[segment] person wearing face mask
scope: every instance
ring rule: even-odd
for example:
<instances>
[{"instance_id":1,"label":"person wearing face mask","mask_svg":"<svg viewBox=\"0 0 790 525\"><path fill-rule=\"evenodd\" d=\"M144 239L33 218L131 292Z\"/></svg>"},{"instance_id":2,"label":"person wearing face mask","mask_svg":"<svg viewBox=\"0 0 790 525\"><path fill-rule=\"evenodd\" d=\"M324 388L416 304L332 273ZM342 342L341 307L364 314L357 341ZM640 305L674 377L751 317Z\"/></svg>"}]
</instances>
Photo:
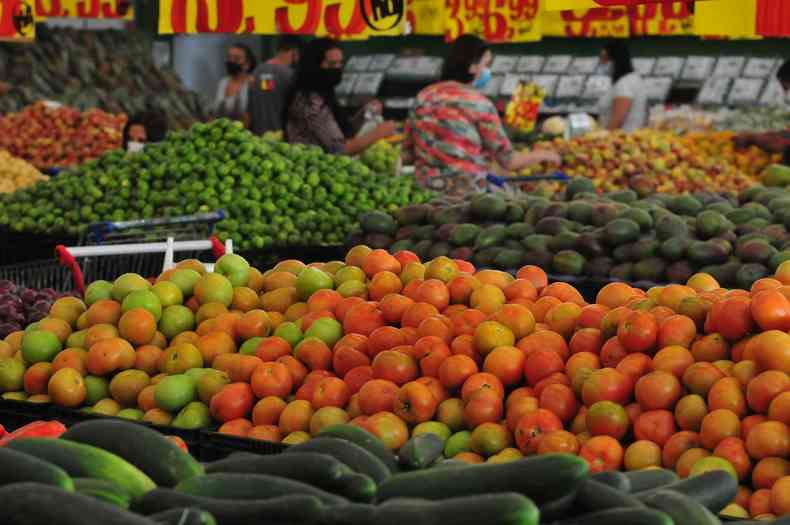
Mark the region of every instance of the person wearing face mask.
<instances>
[{"instance_id":1,"label":"person wearing face mask","mask_svg":"<svg viewBox=\"0 0 790 525\"><path fill-rule=\"evenodd\" d=\"M342 79L343 63L343 53L336 41L328 38L319 38L307 44L300 59L298 69L290 92L286 100L284 117L285 127L285 138L288 142L320 146L326 153L353 155L360 153L376 142L392 135L396 132L396 125L386 120L366 133L354 135L355 130L352 122L340 107L335 94L335 89ZM380 108L380 104L375 101L366 106L360 113L369 108Z\"/></svg>"},{"instance_id":2,"label":"person wearing face mask","mask_svg":"<svg viewBox=\"0 0 790 525\"><path fill-rule=\"evenodd\" d=\"M601 98L598 105L599 122L602 128L610 130L621 129L628 132L638 129L646 125L648 116L646 91L642 77L634 70L629 49L624 42L618 40L610 42L600 53L600 63L612 78L612 87Z\"/></svg>"},{"instance_id":3,"label":"person wearing face mask","mask_svg":"<svg viewBox=\"0 0 790 525\"><path fill-rule=\"evenodd\" d=\"M213 115L218 118L228 118L243 122L245 126L249 125L248 103L249 95L249 89L252 79L250 72L254 70L256 65L255 55L248 46L241 44L235 44L228 49L225 64L227 75L220 81L212 108Z\"/></svg>"},{"instance_id":4,"label":"person wearing face mask","mask_svg":"<svg viewBox=\"0 0 790 525\"><path fill-rule=\"evenodd\" d=\"M271 59L260 65L254 70L249 102L250 124L250 130L257 135L262 135L267 132L274 132L282 130L283 126L282 118L284 109L285 100L290 88L303 44L301 38L295 35L286 35L279 40L276 55Z\"/></svg>"},{"instance_id":5,"label":"person wearing face mask","mask_svg":"<svg viewBox=\"0 0 790 525\"><path fill-rule=\"evenodd\" d=\"M559 164L560 159L556 152L549 150L516 153L505 131L495 105L481 91L491 79L490 64L493 57L486 43L474 35L462 35L451 44L440 81L422 90L416 98L416 105L406 122L404 142L401 149L402 163L414 165L417 179L423 186L454 196L464 196L480 187L481 179L491 172L493 161L508 171L518 171L530 165L545 161Z\"/></svg>"},{"instance_id":6,"label":"person wearing face mask","mask_svg":"<svg viewBox=\"0 0 790 525\"><path fill-rule=\"evenodd\" d=\"M167 124L164 118L157 112L149 111L130 117L127 121L122 134L122 148L128 152L133 153L141 151L147 143L151 143L158 142L164 139L166 132Z\"/></svg>"}]
</instances>

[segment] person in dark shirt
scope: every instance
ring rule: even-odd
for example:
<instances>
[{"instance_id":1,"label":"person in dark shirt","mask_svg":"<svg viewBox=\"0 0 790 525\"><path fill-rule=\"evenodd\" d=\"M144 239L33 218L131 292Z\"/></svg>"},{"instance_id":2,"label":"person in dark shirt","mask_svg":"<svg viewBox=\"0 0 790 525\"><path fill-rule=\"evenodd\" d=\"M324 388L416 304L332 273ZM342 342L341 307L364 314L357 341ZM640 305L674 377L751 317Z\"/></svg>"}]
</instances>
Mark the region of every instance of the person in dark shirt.
<instances>
[{"instance_id":1,"label":"person in dark shirt","mask_svg":"<svg viewBox=\"0 0 790 525\"><path fill-rule=\"evenodd\" d=\"M303 42L298 36L288 35L281 38L278 43L276 55L268 61L260 65L254 70L249 99L250 128L253 133L261 135L267 132L275 132L283 129L282 117L284 112L285 100L290 89L296 67L299 61Z\"/></svg>"}]
</instances>

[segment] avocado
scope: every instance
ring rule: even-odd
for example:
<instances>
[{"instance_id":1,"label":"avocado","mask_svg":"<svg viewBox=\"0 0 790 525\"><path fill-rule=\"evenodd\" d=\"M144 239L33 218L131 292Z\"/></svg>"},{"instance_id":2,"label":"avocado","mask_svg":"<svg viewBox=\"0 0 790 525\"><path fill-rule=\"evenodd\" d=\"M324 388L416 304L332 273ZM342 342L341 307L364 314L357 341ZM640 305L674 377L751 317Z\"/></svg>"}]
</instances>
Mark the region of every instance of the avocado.
<instances>
[{"instance_id":1,"label":"avocado","mask_svg":"<svg viewBox=\"0 0 790 525\"><path fill-rule=\"evenodd\" d=\"M552 202L544 211L543 217L560 217L564 218L567 214L568 204L561 202Z\"/></svg>"},{"instance_id":2,"label":"avocado","mask_svg":"<svg viewBox=\"0 0 790 525\"><path fill-rule=\"evenodd\" d=\"M607 197L611 200L625 204L629 204L634 202L639 198L636 192L630 189L627 189L618 191L609 193L608 192Z\"/></svg>"},{"instance_id":3,"label":"avocado","mask_svg":"<svg viewBox=\"0 0 790 525\"><path fill-rule=\"evenodd\" d=\"M581 201L576 201L569 204L567 210L567 218L573 221L584 224L588 224L591 222L593 213L593 206L589 202Z\"/></svg>"},{"instance_id":4,"label":"avocado","mask_svg":"<svg viewBox=\"0 0 790 525\"><path fill-rule=\"evenodd\" d=\"M592 180L586 177L573 177L566 185L565 189L566 199L571 200L578 194L587 192L591 193L595 191L595 188Z\"/></svg>"},{"instance_id":5,"label":"avocado","mask_svg":"<svg viewBox=\"0 0 790 525\"><path fill-rule=\"evenodd\" d=\"M747 224L752 226L758 229L762 229L770 225L772 220L761 217L756 217L749 220Z\"/></svg>"},{"instance_id":6,"label":"avocado","mask_svg":"<svg viewBox=\"0 0 790 525\"><path fill-rule=\"evenodd\" d=\"M549 235L539 234L531 234L524 239L522 243L527 251L548 251L548 243L553 238Z\"/></svg>"},{"instance_id":7,"label":"avocado","mask_svg":"<svg viewBox=\"0 0 790 525\"><path fill-rule=\"evenodd\" d=\"M777 268L784 262L790 259L790 249L784 249L775 253L769 260L767 264L769 269L772 271L776 271Z\"/></svg>"},{"instance_id":8,"label":"avocado","mask_svg":"<svg viewBox=\"0 0 790 525\"><path fill-rule=\"evenodd\" d=\"M507 212L507 203L503 197L495 194L480 194L473 197L470 204L470 210L473 217L487 221L495 221L502 220L505 216Z\"/></svg>"},{"instance_id":9,"label":"avocado","mask_svg":"<svg viewBox=\"0 0 790 525\"><path fill-rule=\"evenodd\" d=\"M518 222L516 223L510 224L507 228L506 236L510 239L517 240L521 240L532 234L534 232L534 228L529 224L522 222Z\"/></svg>"},{"instance_id":10,"label":"avocado","mask_svg":"<svg viewBox=\"0 0 790 525\"><path fill-rule=\"evenodd\" d=\"M762 218L769 221L773 218L771 211L764 205L758 202L750 202L746 204L740 209L745 209L753 212L753 217L757 217Z\"/></svg>"},{"instance_id":11,"label":"avocado","mask_svg":"<svg viewBox=\"0 0 790 525\"><path fill-rule=\"evenodd\" d=\"M706 210L713 211L717 212L723 215L725 215L730 212L734 209L733 205L727 201L723 201L719 202L716 202L706 206Z\"/></svg>"},{"instance_id":12,"label":"avocado","mask_svg":"<svg viewBox=\"0 0 790 525\"><path fill-rule=\"evenodd\" d=\"M552 235L550 236L557 235L564 231L572 231L572 223L566 219L559 217L545 217L540 219L535 226L535 232L541 234Z\"/></svg>"},{"instance_id":13,"label":"avocado","mask_svg":"<svg viewBox=\"0 0 790 525\"><path fill-rule=\"evenodd\" d=\"M600 203L593 205L593 211L591 219L593 225L599 227L605 225L617 217L619 208L610 203Z\"/></svg>"},{"instance_id":14,"label":"avocado","mask_svg":"<svg viewBox=\"0 0 790 525\"><path fill-rule=\"evenodd\" d=\"M632 244L632 256L635 260L648 259L657 256L661 245L660 241L650 238L643 238Z\"/></svg>"},{"instance_id":15,"label":"avocado","mask_svg":"<svg viewBox=\"0 0 790 525\"><path fill-rule=\"evenodd\" d=\"M763 184L770 187L785 187L790 185L790 167L778 164L772 164L763 170L762 179Z\"/></svg>"},{"instance_id":16,"label":"avocado","mask_svg":"<svg viewBox=\"0 0 790 525\"><path fill-rule=\"evenodd\" d=\"M364 243L371 248L376 249L385 249L392 245L394 241L393 237L384 234L376 233L371 233L364 236Z\"/></svg>"},{"instance_id":17,"label":"avocado","mask_svg":"<svg viewBox=\"0 0 790 525\"><path fill-rule=\"evenodd\" d=\"M784 196L776 197L769 202L767 206L770 211L775 215L779 210L786 209L790 208L790 196L782 195Z\"/></svg>"},{"instance_id":18,"label":"avocado","mask_svg":"<svg viewBox=\"0 0 790 525\"><path fill-rule=\"evenodd\" d=\"M639 261L635 263L632 269L633 278L638 281L661 282L664 276L666 265L662 259L655 257L651 257Z\"/></svg>"},{"instance_id":19,"label":"avocado","mask_svg":"<svg viewBox=\"0 0 790 525\"><path fill-rule=\"evenodd\" d=\"M662 257L669 261L676 261L685 257L688 248L691 242L691 240L685 237L673 237L664 241L661 245L659 251Z\"/></svg>"},{"instance_id":20,"label":"avocado","mask_svg":"<svg viewBox=\"0 0 790 525\"><path fill-rule=\"evenodd\" d=\"M638 259L635 255L635 243L629 243L618 246L611 252L613 257L615 261L619 262L634 261Z\"/></svg>"},{"instance_id":21,"label":"avocado","mask_svg":"<svg viewBox=\"0 0 790 525\"><path fill-rule=\"evenodd\" d=\"M604 255L606 252L606 248L600 240L600 234L593 232L586 232L579 235L576 242L576 247L580 252L589 257L598 257Z\"/></svg>"},{"instance_id":22,"label":"avocado","mask_svg":"<svg viewBox=\"0 0 790 525\"><path fill-rule=\"evenodd\" d=\"M507 228L503 225L494 225L480 231L475 240L475 248L482 249L502 244L506 238Z\"/></svg>"},{"instance_id":23,"label":"avocado","mask_svg":"<svg viewBox=\"0 0 790 525\"><path fill-rule=\"evenodd\" d=\"M738 288L749 290L755 281L767 277L769 274L768 268L762 264L756 263L748 263L742 265L738 270L735 277L735 282Z\"/></svg>"},{"instance_id":24,"label":"avocado","mask_svg":"<svg viewBox=\"0 0 790 525\"><path fill-rule=\"evenodd\" d=\"M778 224L771 224L763 229L762 233L769 237L772 244L776 246L781 246L788 238L788 234L786 229L784 225Z\"/></svg>"},{"instance_id":25,"label":"avocado","mask_svg":"<svg viewBox=\"0 0 790 525\"><path fill-rule=\"evenodd\" d=\"M550 268L553 258L552 252L544 251L525 251L523 258L523 265L532 265L544 268Z\"/></svg>"},{"instance_id":26,"label":"avocado","mask_svg":"<svg viewBox=\"0 0 790 525\"><path fill-rule=\"evenodd\" d=\"M365 233L382 234L389 236L394 235L398 228L398 224L392 216L386 213L378 211L372 211L362 214L359 218L360 225Z\"/></svg>"},{"instance_id":27,"label":"avocado","mask_svg":"<svg viewBox=\"0 0 790 525\"><path fill-rule=\"evenodd\" d=\"M443 256L447 257L453 248L448 242L441 241L439 242L435 242L428 251L428 259L431 260Z\"/></svg>"},{"instance_id":28,"label":"avocado","mask_svg":"<svg viewBox=\"0 0 790 525\"><path fill-rule=\"evenodd\" d=\"M708 239L716 236L724 230L726 217L715 211L707 210L701 212L696 218L695 230L698 236L702 239Z\"/></svg>"},{"instance_id":29,"label":"avocado","mask_svg":"<svg viewBox=\"0 0 790 525\"><path fill-rule=\"evenodd\" d=\"M756 217L756 212L752 209L744 208L742 207L731 211L726 213L726 218L733 222L733 223L737 225L746 223L753 218Z\"/></svg>"},{"instance_id":30,"label":"avocado","mask_svg":"<svg viewBox=\"0 0 790 525\"><path fill-rule=\"evenodd\" d=\"M449 257L453 259L467 260L467 261L471 260L474 254L474 250L468 246L464 246L455 248L450 252Z\"/></svg>"},{"instance_id":31,"label":"avocado","mask_svg":"<svg viewBox=\"0 0 790 525\"><path fill-rule=\"evenodd\" d=\"M392 253L396 253L400 251L414 251L414 243L409 239L401 239L396 241L387 248Z\"/></svg>"},{"instance_id":32,"label":"avocado","mask_svg":"<svg viewBox=\"0 0 790 525\"><path fill-rule=\"evenodd\" d=\"M773 200L780 197L785 197L787 194L783 188L765 188L756 194L753 201L762 205L768 207L769 203Z\"/></svg>"},{"instance_id":33,"label":"avocado","mask_svg":"<svg viewBox=\"0 0 790 525\"><path fill-rule=\"evenodd\" d=\"M756 239L738 244L736 252L736 256L744 262L749 263L766 263L779 251L766 241Z\"/></svg>"},{"instance_id":34,"label":"avocado","mask_svg":"<svg viewBox=\"0 0 790 525\"><path fill-rule=\"evenodd\" d=\"M434 233L434 240L442 242L448 242L450 238L452 233L458 225L456 224L443 224L436 229Z\"/></svg>"},{"instance_id":35,"label":"avocado","mask_svg":"<svg viewBox=\"0 0 790 525\"><path fill-rule=\"evenodd\" d=\"M687 194L677 196L669 203L669 209L673 212L679 215L690 216L696 216L702 209L702 205L699 200L692 196Z\"/></svg>"},{"instance_id":36,"label":"avocado","mask_svg":"<svg viewBox=\"0 0 790 525\"><path fill-rule=\"evenodd\" d=\"M693 268L689 262L685 260L680 260L673 263L666 267L665 272L667 281L674 283L686 283L693 274L694 273Z\"/></svg>"},{"instance_id":37,"label":"avocado","mask_svg":"<svg viewBox=\"0 0 790 525\"><path fill-rule=\"evenodd\" d=\"M543 216L544 210L549 207L550 202L545 199L539 199L529 205L528 209L526 211L524 221L530 224L535 225Z\"/></svg>"},{"instance_id":38,"label":"avocado","mask_svg":"<svg viewBox=\"0 0 790 525\"><path fill-rule=\"evenodd\" d=\"M560 233L549 240L548 245L549 250L555 253L564 250L571 250L576 247L579 236L580 235L573 232L566 231Z\"/></svg>"},{"instance_id":39,"label":"avocado","mask_svg":"<svg viewBox=\"0 0 790 525\"><path fill-rule=\"evenodd\" d=\"M631 219L639 225L642 231L650 231L653 227L654 222L651 214L647 210L633 207L619 214L619 218Z\"/></svg>"},{"instance_id":40,"label":"avocado","mask_svg":"<svg viewBox=\"0 0 790 525\"><path fill-rule=\"evenodd\" d=\"M431 215L430 219L433 224L439 226L443 224L455 224L468 222L468 207L463 204L459 204L440 208L437 208Z\"/></svg>"},{"instance_id":41,"label":"avocado","mask_svg":"<svg viewBox=\"0 0 790 525\"><path fill-rule=\"evenodd\" d=\"M415 244L412 251L422 260L429 260L429 251L434 242L427 240L421 240Z\"/></svg>"},{"instance_id":42,"label":"avocado","mask_svg":"<svg viewBox=\"0 0 790 525\"><path fill-rule=\"evenodd\" d=\"M433 239L435 230L436 228L432 225L425 225L423 226L419 226L415 228L412 238L418 241L429 240L429 241Z\"/></svg>"},{"instance_id":43,"label":"avocado","mask_svg":"<svg viewBox=\"0 0 790 525\"><path fill-rule=\"evenodd\" d=\"M629 262L625 262L616 265L611 268L610 273L611 278L623 281L632 281L633 275L632 273L633 263Z\"/></svg>"},{"instance_id":44,"label":"avocado","mask_svg":"<svg viewBox=\"0 0 790 525\"><path fill-rule=\"evenodd\" d=\"M586 259L582 255L575 251L571 250L562 250L553 257L552 264L552 268L554 272L563 275L582 275Z\"/></svg>"},{"instance_id":45,"label":"avocado","mask_svg":"<svg viewBox=\"0 0 790 525\"><path fill-rule=\"evenodd\" d=\"M587 260L584 269L584 275L591 277L603 278L608 277L614 265L614 261L609 257L602 256Z\"/></svg>"},{"instance_id":46,"label":"avocado","mask_svg":"<svg viewBox=\"0 0 790 525\"><path fill-rule=\"evenodd\" d=\"M462 224L456 225L449 237L449 242L456 246L468 246L473 244L480 232L480 227L475 224L466 223Z\"/></svg>"},{"instance_id":47,"label":"avocado","mask_svg":"<svg viewBox=\"0 0 790 525\"><path fill-rule=\"evenodd\" d=\"M689 234L689 227L685 220L675 215L665 215L656 221L656 234L659 239L664 240L676 237L687 237Z\"/></svg>"},{"instance_id":48,"label":"avocado","mask_svg":"<svg viewBox=\"0 0 790 525\"><path fill-rule=\"evenodd\" d=\"M631 219L615 219L606 224L605 229L605 238L606 242L614 246L618 246L627 243L635 241L639 238L640 230L639 225Z\"/></svg>"},{"instance_id":49,"label":"avocado","mask_svg":"<svg viewBox=\"0 0 790 525\"><path fill-rule=\"evenodd\" d=\"M478 268L492 268L494 261L500 250L500 248L495 247L491 247L480 250L476 250L472 259L473 264Z\"/></svg>"},{"instance_id":50,"label":"avocado","mask_svg":"<svg viewBox=\"0 0 790 525\"><path fill-rule=\"evenodd\" d=\"M493 262L494 267L500 270L506 271L507 270L516 270L522 266L524 252L520 250L510 249L506 248L499 251Z\"/></svg>"},{"instance_id":51,"label":"avocado","mask_svg":"<svg viewBox=\"0 0 790 525\"><path fill-rule=\"evenodd\" d=\"M427 220L433 209L430 205L424 204L407 205L399 209L395 213L395 217L399 225L402 226L414 225L423 223Z\"/></svg>"},{"instance_id":52,"label":"avocado","mask_svg":"<svg viewBox=\"0 0 790 525\"><path fill-rule=\"evenodd\" d=\"M720 264L726 262L728 255L727 250L712 241L692 241L687 250L687 258L693 263L701 265L714 264Z\"/></svg>"},{"instance_id":53,"label":"avocado","mask_svg":"<svg viewBox=\"0 0 790 525\"><path fill-rule=\"evenodd\" d=\"M759 184L751 186L745 190L740 193L739 198L742 203L751 202L758 193L762 191L765 187Z\"/></svg>"},{"instance_id":54,"label":"avocado","mask_svg":"<svg viewBox=\"0 0 790 525\"><path fill-rule=\"evenodd\" d=\"M507 205L505 214L503 219L507 224L519 223L523 221L525 214L524 210L521 206L512 203Z\"/></svg>"},{"instance_id":55,"label":"avocado","mask_svg":"<svg viewBox=\"0 0 790 525\"><path fill-rule=\"evenodd\" d=\"M399 228L396 233L395 236L396 241L406 239L410 239L414 237L416 233L417 228L413 226L405 226Z\"/></svg>"}]
</instances>

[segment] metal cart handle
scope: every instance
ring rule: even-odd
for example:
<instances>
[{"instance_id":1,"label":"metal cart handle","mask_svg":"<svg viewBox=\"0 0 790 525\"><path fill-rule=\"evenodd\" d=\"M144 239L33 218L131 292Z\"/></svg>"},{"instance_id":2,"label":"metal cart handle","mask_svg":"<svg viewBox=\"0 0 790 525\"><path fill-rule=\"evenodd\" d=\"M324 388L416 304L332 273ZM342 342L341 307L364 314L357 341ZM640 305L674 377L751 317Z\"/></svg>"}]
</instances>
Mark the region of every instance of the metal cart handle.
<instances>
[{"instance_id":1,"label":"metal cart handle","mask_svg":"<svg viewBox=\"0 0 790 525\"><path fill-rule=\"evenodd\" d=\"M110 232L149 227L184 224L205 223L212 225L225 219L225 213L221 210L213 212L172 217L113 222L102 222L89 225L88 228L98 240Z\"/></svg>"},{"instance_id":2,"label":"metal cart handle","mask_svg":"<svg viewBox=\"0 0 790 525\"><path fill-rule=\"evenodd\" d=\"M571 178L562 172L558 171L549 175L519 176L505 177L489 174L486 178L488 183L501 187L509 183L518 183L540 181L552 181L567 182Z\"/></svg>"}]
</instances>

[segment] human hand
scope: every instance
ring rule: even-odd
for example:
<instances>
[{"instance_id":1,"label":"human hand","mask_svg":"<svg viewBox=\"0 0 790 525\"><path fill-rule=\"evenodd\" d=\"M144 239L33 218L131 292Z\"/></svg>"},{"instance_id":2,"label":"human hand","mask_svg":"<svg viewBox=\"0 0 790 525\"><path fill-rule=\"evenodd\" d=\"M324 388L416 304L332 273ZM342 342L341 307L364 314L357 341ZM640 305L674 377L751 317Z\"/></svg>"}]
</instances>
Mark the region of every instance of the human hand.
<instances>
[{"instance_id":1,"label":"human hand","mask_svg":"<svg viewBox=\"0 0 790 525\"><path fill-rule=\"evenodd\" d=\"M560 156L556 151L547 149L542 149L540 150L535 150L532 155L539 162L546 162L559 165L563 162Z\"/></svg>"},{"instance_id":2,"label":"human hand","mask_svg":"<svg viewBox=\"0 0 790 525\"><path fill-rule=\"evenodd\" d=\"M386 138L395 135L398 131L399 126L396 122L392 121L384 121L375 128L374 132L379 139Z\"/></svg>"}]
</instances>

